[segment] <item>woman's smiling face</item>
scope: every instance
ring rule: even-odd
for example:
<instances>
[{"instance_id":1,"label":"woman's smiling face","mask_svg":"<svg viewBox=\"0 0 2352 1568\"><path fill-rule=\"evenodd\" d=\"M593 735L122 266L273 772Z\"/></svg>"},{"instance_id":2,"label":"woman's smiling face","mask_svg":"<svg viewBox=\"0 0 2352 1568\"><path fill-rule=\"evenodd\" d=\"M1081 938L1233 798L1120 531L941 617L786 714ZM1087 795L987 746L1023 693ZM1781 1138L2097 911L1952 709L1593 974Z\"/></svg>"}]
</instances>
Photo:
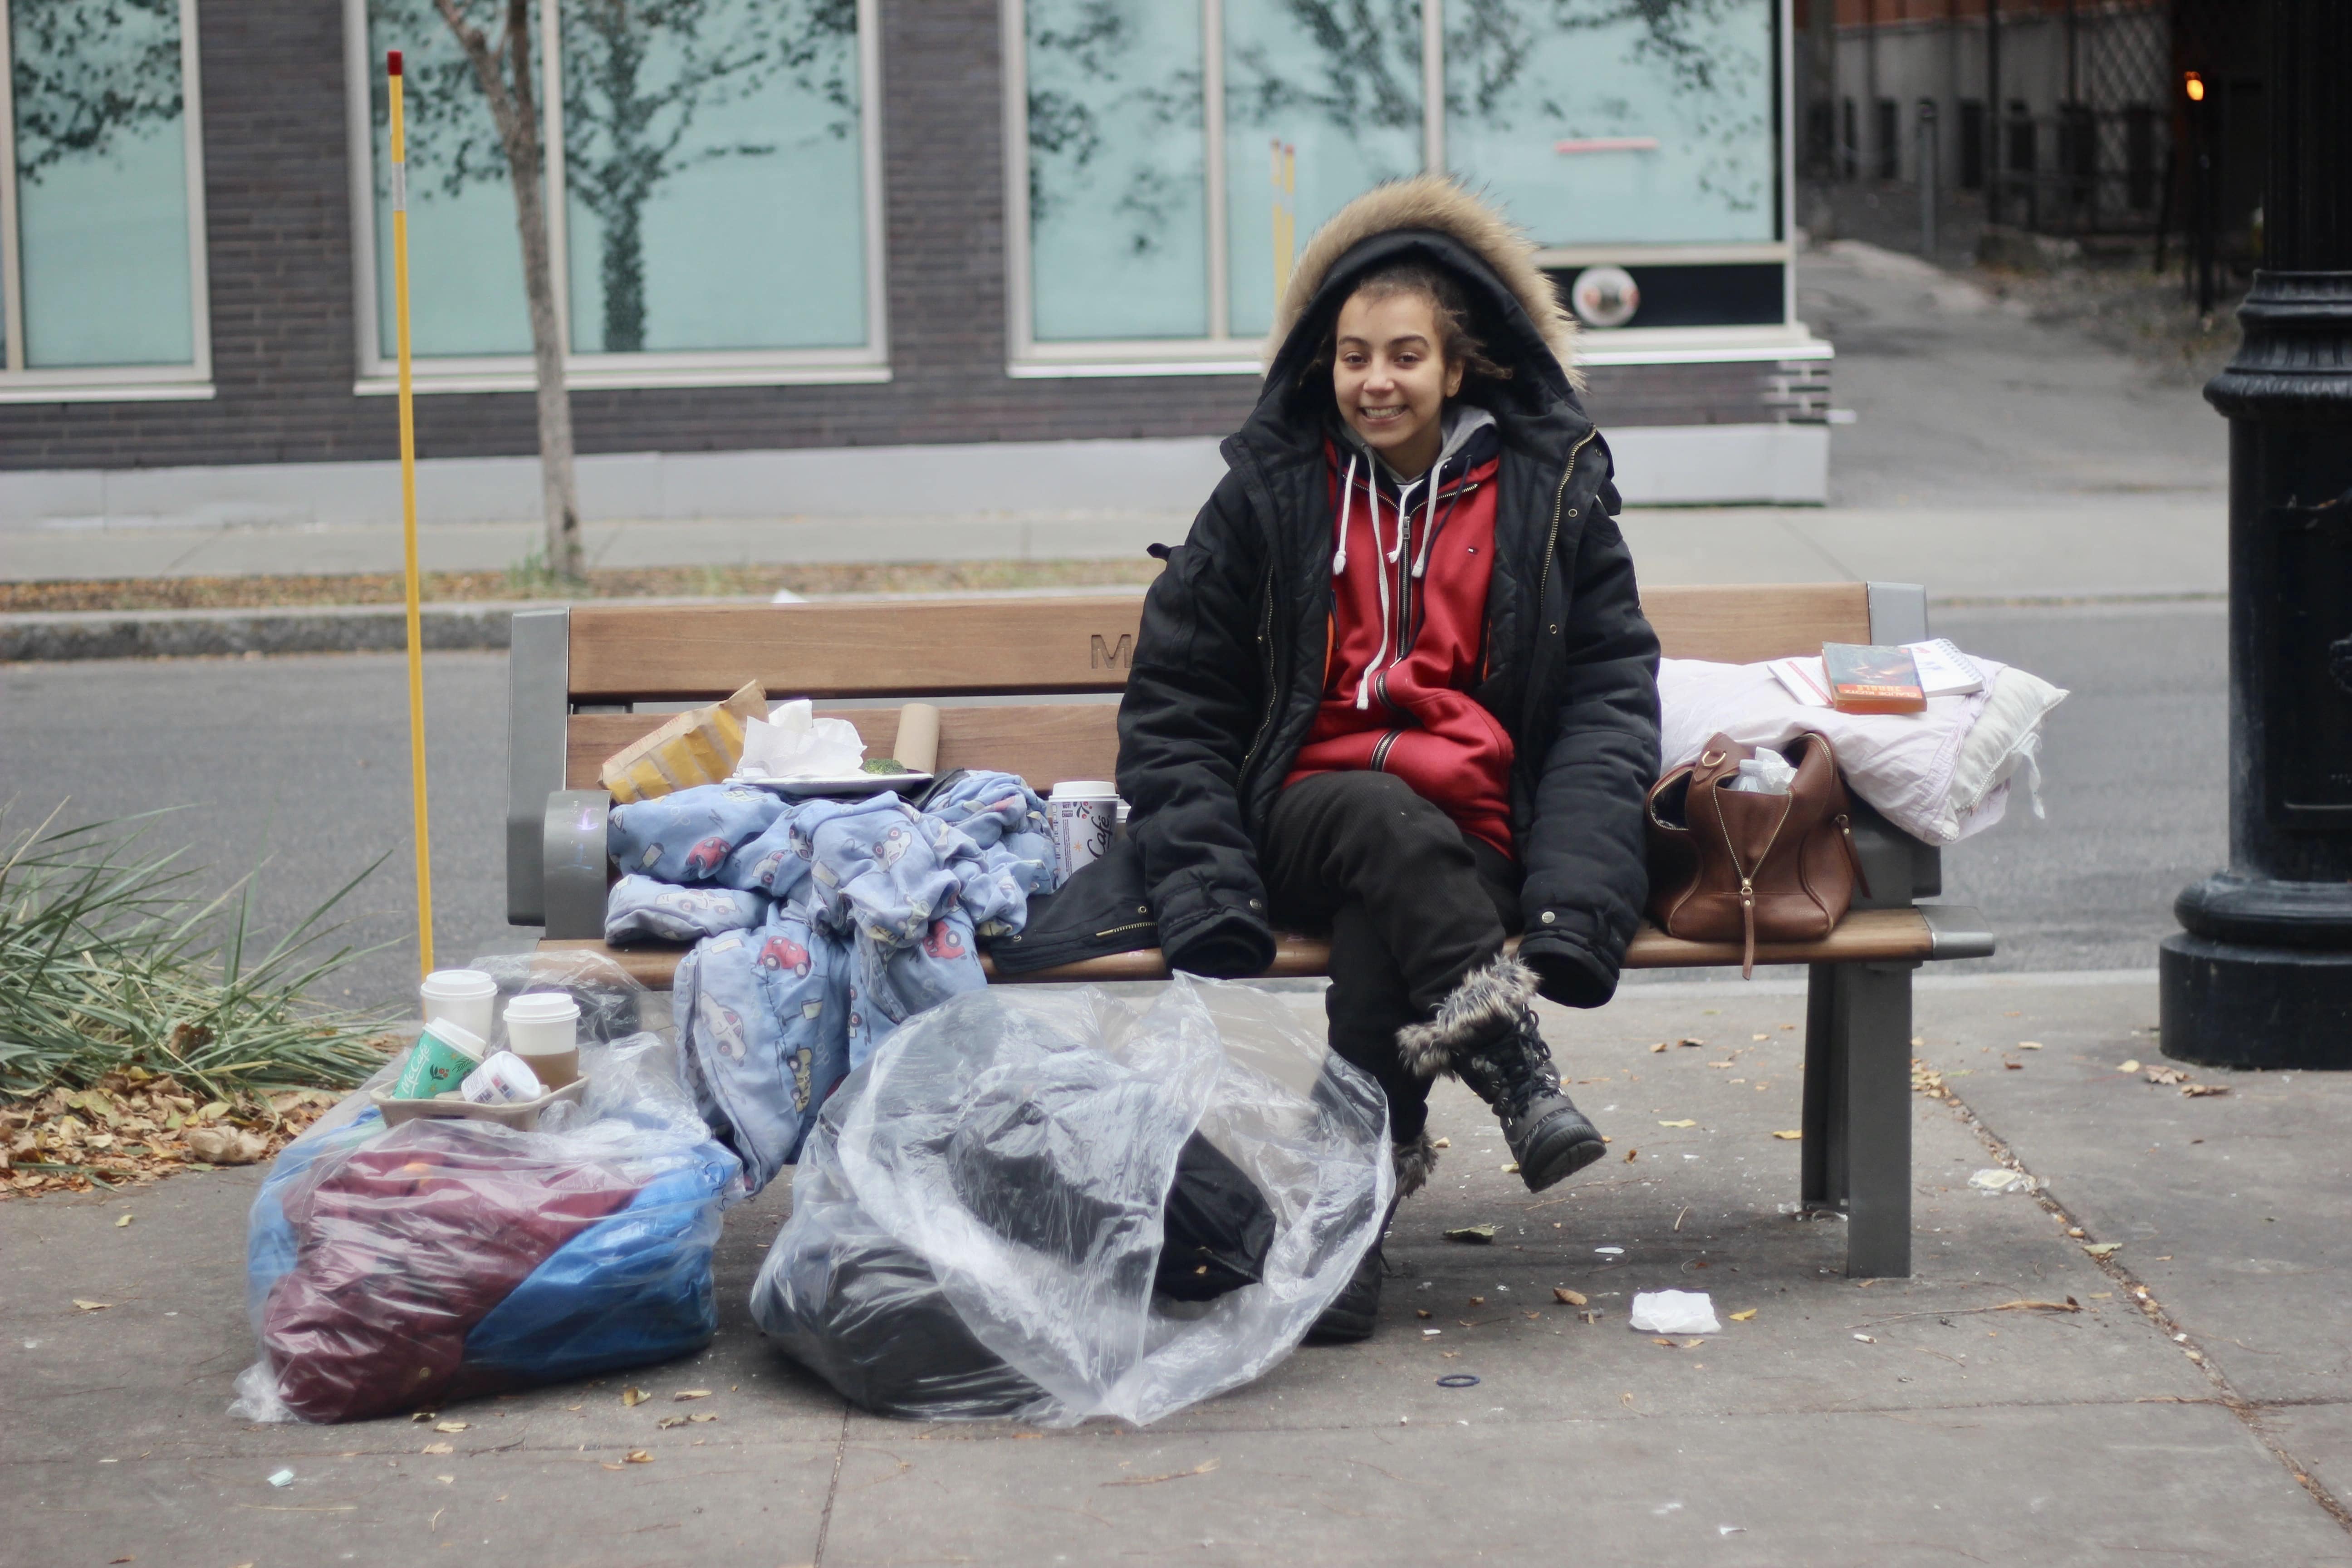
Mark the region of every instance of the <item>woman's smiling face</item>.
<instances>
[{"instance_id":1,"label":"woman's smiling face","mask_svg":"<svg viewBox=\"0 0 2352 1568\"><path fill-rule=\"evenodd\" d=\"M1332 374L1335 397L1346 424L1402 476L1416 479L1434 462L1442 444L1441 418L1445 400L1460 391L1464 367L1445 362L1435 300L1417 289L1401 289L1372 295L1360 289L1343 304L1336 327Z\"/></svg>"}]
</instances>

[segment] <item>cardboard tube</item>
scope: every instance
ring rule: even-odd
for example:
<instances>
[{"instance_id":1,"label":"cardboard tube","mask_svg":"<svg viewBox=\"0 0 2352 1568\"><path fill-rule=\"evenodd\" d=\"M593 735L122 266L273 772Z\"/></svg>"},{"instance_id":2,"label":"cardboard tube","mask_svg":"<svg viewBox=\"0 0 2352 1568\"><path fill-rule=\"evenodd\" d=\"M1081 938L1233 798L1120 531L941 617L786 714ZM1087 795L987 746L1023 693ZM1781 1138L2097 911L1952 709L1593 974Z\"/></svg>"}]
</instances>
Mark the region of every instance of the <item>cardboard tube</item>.
<instances>
[{"instance_id":1,"label":"cardboard tube","mask_svg":"<svg viewBox=\"0 0 2352 1568\"><path fill-rule=\"evenodd\" d=\"M929 773L935 771L940 736L940 711L934 704L908 703L901 707L893 753L897 761L914 773Z\"/></svg>"}]
</instances>

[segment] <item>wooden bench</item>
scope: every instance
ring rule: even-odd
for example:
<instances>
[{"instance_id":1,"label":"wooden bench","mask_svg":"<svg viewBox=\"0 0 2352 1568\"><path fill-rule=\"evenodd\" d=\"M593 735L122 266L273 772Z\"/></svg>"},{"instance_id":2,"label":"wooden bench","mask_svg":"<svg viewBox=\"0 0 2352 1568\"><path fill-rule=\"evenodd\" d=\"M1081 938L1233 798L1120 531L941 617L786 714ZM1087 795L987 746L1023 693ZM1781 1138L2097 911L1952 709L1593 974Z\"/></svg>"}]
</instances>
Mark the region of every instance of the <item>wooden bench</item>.
<instances>
[{"instance_id":1,"label":"wooden bench","mask_svg":"<svg viewBox=\"0 0 2352 1568\"><path fill-rule=\"evenodd\" d=\"M688 607L600 605L519 612L512 619L507 858L509 922L544 928L543 947L603 949L648 986L667 988L683 947L603 948L608 797L597 783L602 761L683 707L711 702L756 678L772 698L814 696L856 723L875 756L891 753L901 700L929 700L942 707L938 768L990 767L1020 773L1043 792L1060 779L1112 777L1117 748L1115 716L1139 621L1140 595ZM1801 1194L1806 1205L1842 1212L1848 1221L1847 1273L1862 1278L1910 1273L1910 975L1921 962L1989 956L1994 942L1977 910L1916 902L1941 891L1938 853L1862 810L1854 827L1873 890L1822 942L1760 947L1759 962L1809 965ZM1902 642L1927 636L1924 591L1901 584L1653 588L1644 605L1668 655L1739 663L1817 651L1822 641ZM1737 966L1738 945L1679 942L1644 924L1628 948L1627 969ZM1018 976L1023 983L1165 979L1168 970L1154 950ZM1284 935L1270 976L1320 976L1328 955L1321 941Z\"/></svg>"}]
</instances>

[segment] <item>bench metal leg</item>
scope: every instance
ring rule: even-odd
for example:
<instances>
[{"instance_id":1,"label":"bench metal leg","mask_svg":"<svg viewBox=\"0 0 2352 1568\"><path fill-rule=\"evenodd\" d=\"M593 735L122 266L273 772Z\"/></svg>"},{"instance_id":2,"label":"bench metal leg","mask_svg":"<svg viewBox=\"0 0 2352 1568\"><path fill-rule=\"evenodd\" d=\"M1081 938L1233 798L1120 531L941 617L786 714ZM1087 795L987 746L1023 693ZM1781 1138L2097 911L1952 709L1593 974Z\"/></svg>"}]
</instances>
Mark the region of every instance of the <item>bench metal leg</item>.
<instances>
[{"instance_id":1,"label":"bench metal leg","mask_svg":"<svg viewBox=\"0 0 2352 1568\"><path fill-rule=\"evenodd\" d=\"M1911 973L1916 963L1811 965L1802 1130L1801 1196L1806 1204L1844 1207L1848 1216L1848 1277L1907 1277L1910 1267L1911 1126L1910 1085Z\"/></svg>"}]
</instances>

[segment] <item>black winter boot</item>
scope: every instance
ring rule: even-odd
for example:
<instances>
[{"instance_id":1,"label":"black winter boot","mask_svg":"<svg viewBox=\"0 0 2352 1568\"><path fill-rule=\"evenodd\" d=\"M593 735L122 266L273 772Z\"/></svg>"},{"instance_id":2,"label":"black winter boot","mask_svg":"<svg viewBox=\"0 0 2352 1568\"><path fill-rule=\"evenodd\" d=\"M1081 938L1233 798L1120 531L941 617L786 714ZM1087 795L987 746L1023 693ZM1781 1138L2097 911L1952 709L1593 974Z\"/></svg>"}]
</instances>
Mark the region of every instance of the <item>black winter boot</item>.
<instances>
[{"instance_id":1,"label":"black winter boot","mask_svg":"<svg viewBox=\"0 0 2352 1568\"><path fill-rule=\"evenodd\" d=\"M1440 1005L1431 1022L1401 1029L1398 1043L1407 1064L1426 1076L1451 1069L1496 1111L1527 1186L1540 1191L1602 1156L1605 1145L1595 1129L1560 1090L1557 1073L1531 1008L1537 976L1506 953L1470 973Z\"/></svg>"},{"instance_id":2,"label":"black winter boot","mask_svg":"<svg viewBox=\"0 0 2352 1568\"><path fill-rule=\"evenodd\" d=\"M1360 1342L1373 1335L1384 1273L1383 1245L1401 1200L1424 1184L1436 1162L1436 1151L1425 1131L1412 1142L1391 1147L1397 1177L1395 1192L1373 1242L1363 1256L1347 1285L1307 1331L1305 1342L1318 1345Z\"/></svg>"}]
</instances>

